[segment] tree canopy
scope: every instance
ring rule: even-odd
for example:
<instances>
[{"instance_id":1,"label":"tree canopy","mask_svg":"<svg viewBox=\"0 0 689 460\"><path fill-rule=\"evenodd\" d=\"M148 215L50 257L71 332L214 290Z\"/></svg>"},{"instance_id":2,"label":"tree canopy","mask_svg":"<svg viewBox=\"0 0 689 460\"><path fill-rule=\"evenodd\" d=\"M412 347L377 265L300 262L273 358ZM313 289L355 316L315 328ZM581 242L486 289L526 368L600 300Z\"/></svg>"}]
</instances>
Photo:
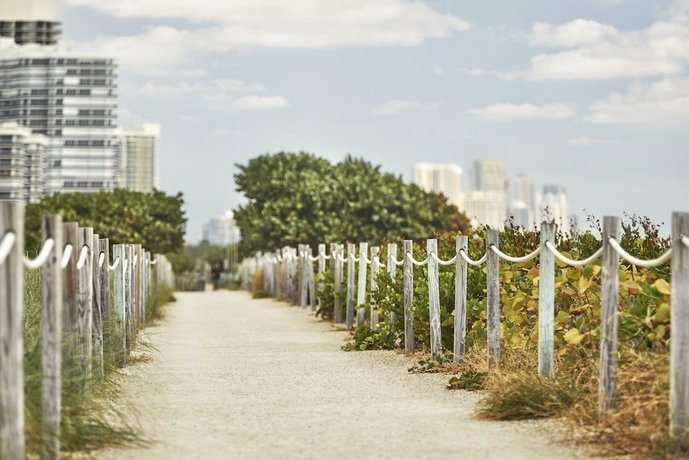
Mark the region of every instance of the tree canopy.
<instances>
[{"instance_id":1,"label":"tree canopy","mask_svg":"<svg viewBox=\"0 0 689 460\"><path fill-rule=\"evenodd\" d=\"M367 241L375 244L394 238L420 239L430 237L434 234L452 231L465 231L470 228L468 219L442 195L426 192L415 185L405 183L400 176L382 172L380 168L364 160L348 156L344 161L334 164L313 154L281 152L252 158L246 165L237 164L239 171L235 176L237 191L244 193L247 203L236 210L234 216L242 235L242 253L246 255L258 251L271 251L286 245L305 243L315 245L325 242L352 242Z\"/></svg>"},{"instance_id":2,"label":"tree canopy","mask_svg":"<svg viewBox=\"0 0 689 460\"><path fill-rule=\"evenodd\" d=\"M182 207L184 202L182 194L168 195L158 190L146 193L117 189L110 192L104 191L87 194L77 193L66 193L43 197L38 203L28 205L26 209L26 248L30 251L37 251L41 245L40 226L43 215L60 214L65 222L77 222L82 227L93 227L95 233L109 238L111 244L130 243L141 243L149 252L169 255L173 261L183 252L186 218Z\"/></svg>"}]
</instances>

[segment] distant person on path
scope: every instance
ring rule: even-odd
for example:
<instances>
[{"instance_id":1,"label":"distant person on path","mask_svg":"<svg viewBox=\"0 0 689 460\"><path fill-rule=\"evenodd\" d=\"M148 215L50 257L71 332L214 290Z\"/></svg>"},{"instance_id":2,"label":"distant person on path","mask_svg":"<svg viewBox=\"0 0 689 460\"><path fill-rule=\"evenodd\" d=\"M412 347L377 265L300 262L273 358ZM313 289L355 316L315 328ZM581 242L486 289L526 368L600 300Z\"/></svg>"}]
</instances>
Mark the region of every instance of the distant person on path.
<instances>
[{"instance_id":1,"label":"distant person on path","mask_svg":"<svg viewBox=\"0 0 689 460\"><path fill-rule=\"evenodd\" d=\"M218 261L213 263L211 270L211 279L213 287L213 290L218 290L219 288L220 279L223 268L222 264Z\"/></svg>"}]
</instances>

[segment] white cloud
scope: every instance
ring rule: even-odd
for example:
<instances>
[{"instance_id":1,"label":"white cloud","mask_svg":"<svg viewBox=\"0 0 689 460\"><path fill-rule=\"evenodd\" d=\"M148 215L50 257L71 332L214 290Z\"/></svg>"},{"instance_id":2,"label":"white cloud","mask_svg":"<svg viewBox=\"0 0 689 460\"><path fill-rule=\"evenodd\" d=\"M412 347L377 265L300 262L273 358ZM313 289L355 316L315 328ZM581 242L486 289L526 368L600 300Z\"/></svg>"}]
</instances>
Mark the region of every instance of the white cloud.
<instances>
[{"instance_id":1,"label":"white cloud","mask_svg":"<svg viewBox=\"0 0 689 460\"><path fill-rule=\"evenodd\" d=\"M197 0L193 2L186 0L67 0L70 5L90 7L115 16L155 19L180 19L198 22L200 26L186 29L166 26L153 27L136 36L116 37L102 37L87 46L79 47L119 58L128 71L146 74L161 72L161 68L170 68L198 53L228 52L256 47L309 49L357 46L407 46L418 45L431 38L448 37L469 28L469 24L455 15L439 12L424 3L408 0L304 0L298 2L279 0Z\"/></svg>"},{"instance_id":2,"label":"white cloud","mask_svg":"<svg viewBox=\"0 0 689 460\"><path fill-rule=\"evenodd\" d=\"M612 26L593 21L582 19L576 19L561 25L555 26L547 23L539 22L535 23L528 38L529 43L533 45L541 45L559 47L573 47L598 43L604 40L616 37L620 33Z\"/></svg>"},{"instance_id":3,"label":"white cloud","mask_svg":"<svg viewBox=\"0 0 689 460\"><path fill-rule=\"evenodd\" d=\"M250 95L248 96L244 96L235 100L232 104L234 108L242 110L255 110L278 109L286 107L290 104L284 96L262 96Z\"/></svg>"},{"instance_id":4,"label":"white cloud","mask_svg":"<svg viewBox=\"0 0 689 460\"><path fill-rule=\"evenodd\" d=\"M678 78L676 79L666 79L649 84L637 83L630 85L625 93L614 93L605 99L592 103L590 121L599 124L623 124L662 129L685 129L689 124L689 78Z\"/></svg>"},{"instance_id":5,"label":"white cloud","mask_svg":"<svg viewBox=\"0 0 689 460\"><path fill-rule=\"evenodd\" d=\"M426 103L414 100L390 100L377 107L372 109L373 113L380 115L389 115L404 111L414 110L429 111L436 110L439 108L439 104L434 102L430 103Z\"/></svg>"},{"instance_id":6,"label":"white cloud","mask_svg":"<svg viewBox=\"0 0 689 460\"><path fill-rule=\"evenodd\" d=\"M563 104L548 104L540 106L529 104L497 103L485 107L468 110L468 114L487 121L511 121L523 119L562 119L571 117L575 115L575 110L570 106Z\"/></svg>"},{"instance_id":7,"label":"white cloud","mask_svg":"<svg viewBox=\"0 0 689 460\"><path fill-rule=\"evenodd\" d=\"M567 141L567 145L572 146L605 146L618 145L621 143L616 140L608 139L594 138L586 136L574 138Z\"/></svg>"}]
</instances>

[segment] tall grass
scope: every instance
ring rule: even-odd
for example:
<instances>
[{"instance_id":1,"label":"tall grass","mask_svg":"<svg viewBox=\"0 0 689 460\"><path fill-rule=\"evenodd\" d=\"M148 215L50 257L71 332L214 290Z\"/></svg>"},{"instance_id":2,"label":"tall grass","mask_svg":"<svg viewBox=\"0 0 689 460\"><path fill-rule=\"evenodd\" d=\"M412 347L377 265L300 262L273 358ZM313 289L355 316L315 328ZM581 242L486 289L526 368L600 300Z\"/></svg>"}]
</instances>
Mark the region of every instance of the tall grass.
<instances>
[{"instance_id":1,"label":"tall grass","mask_svg":"<svg viewBox=\"0 0 689 460\"><path fill-rule=\"evenodd\" d=\"M118 370L127 362L128 352L120 351L120 347L111 346L113 342L124 338L116 336L114 320L104 324L104 376L99 376L97 372L88 380L67 356L63 356L60 446L63 452L91 451L108 447L139 445L146 442L136 426L132 426L127 420L126 413L117 405L116 400L122 383ZM24 340L25 402L25 424L27 453L31 455L40 453L41 445L41 295L41 270L26 271L25 279ZM147 322L161 319L164 314L164 305L172 299L172 291L168 289L154 289L151 293L147 311ZM64 336L63 342L68 342L70 337Z\"/></svg>"}]
</instances>

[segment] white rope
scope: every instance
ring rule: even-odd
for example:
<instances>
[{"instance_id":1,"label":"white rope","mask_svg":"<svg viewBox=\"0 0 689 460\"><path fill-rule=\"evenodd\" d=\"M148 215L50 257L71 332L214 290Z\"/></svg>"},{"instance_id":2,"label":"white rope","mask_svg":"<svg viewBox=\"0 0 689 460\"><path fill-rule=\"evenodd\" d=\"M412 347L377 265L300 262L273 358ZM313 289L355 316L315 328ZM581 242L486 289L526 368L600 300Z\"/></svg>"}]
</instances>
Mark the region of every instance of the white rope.
<instances>
[{"instance_id":1,"label":"white rope","mask_svg":"<svg viewBox=\"0 0 689 460\"><path fill-rule=\"evenodd\" d=\"M376 263L378 267L382 268L386 268L386 265L381 262L378 256L375 256L374 258L374 262Z\"/></svg>"},{"instance_id":2,"label":"white rope","mask_svg":"<svg viewBox=\"0 0 689 460\"><path fill-rule=\"evenodd\" d=\"M633 256L623 249L617 241L613 238L609 238L609 243L618 254L624 259L636 266L649 268L654 267L661 265L671 258L672 248L668 249L664 254L659 257L655 259L645 260L639 259Z\"/></svg>"},{"instance_id":3,"label":"white rope","mask_svg":"<svg viewBox=\"0 0 689 460\"><path fill-rule=\"evenodd\" d=\"M0 265L2 265L5 261L9 255L13 247L16 240L16 235L12 232L7 232L0 243Z\"/></svg>"},{"instance_id":4,"label":"white rope","mask_svg":"<svg viewBox=\"0 0 689 460\"><path fill-rule=\"evenodd\" d=\"M312 262L315 261L319 260L319 257L317 256L313 256L309 255L309 257Z\"/></svg>"},{"instance_id":5,"label":"white rope","mask_svg":"<svg viewBox=\"0 0 689 460\"><path fill-rule=\"evenodd\" d=\"M404 258L401 259L403 260L398 260L395 258L393 258L393 260L394 264L398 266L402 266L404 263Z\"/></svg>"},{"instance_id":6,"label":"white rope","mask_svg":"<svg viewBox=\"0 0 689 460\"><path fill-rule=\"evenodd\" d=\"M349 254L348 257L349 258L354 262L357 263L360 261L360 257L357 257L352 254Z\"/></svg>"},{"instance_id":7,"label":"white rope","mask_svg":"<svg viewBox=\"0 0 689 460\"><path fill-rule=\"evenodd\" d=\"M325 259L328 260L332 257L324 252L320 253L319 256L321 256Z\"/></svg>"},{"instance_id":8,"label":"white rope","mask_svg":"<svg viewBox=\"0 0 689 460\"><path fill-rule=\"evenodd\" d=\"M136 254L133 255L132 268L133 268L137 266L138 260L138 255Z\"/></svg>"},{"instance_id":9,"label":"white rope","mask_svg":"<svg viewBox=\"0 0 689 460\"><path fill-rule=\"evenodd\" d=\"M681 242L683 243L685 247L689 248L689 237L684 235L681 235L680 238Z\"/></svg>"},{"instance_id":10,"label":"white rope","mask_svg":"<svg viewBox=\"0 0 689 460\"><path fill-rule=\"evenodd\" d=\"M63 253L61 261L61 266L63 269L67 267L71 258L73 247L70 243L66 244L63 250Z\"/></svg>"},{"instance_id":11,"label":"white rope","mask_svg":"<svg viewBox=\"0 0 689 460\"><path fill-rule=\"evenodd\" d=\"M279 262L281 262L285 259L278 253L276 256L276 260Z\"/></svg>"},{"instance_id":12,"label":"white rope","mask_svg":"<svg viewBox=\"0 0 689 460\"><path fill-rule=\"evenodd\" d=\"M337 261L344 262L345 259L338 253L333 253L333 255Z\"/></svg>"},{"instance_id":13,"label":"white rope","mask_svg":"<svg viewBox=\"0 0 689 460\"><path fill-rule=\"evenodd\" d=\"M469 265L478 266L484 263L487 259L487 253L484 254L480 259L476 260L472 260L467 254L464 249L460 249L459 254Z\"/></svg>"},{"instance_id":14,"label":"white rope","mask_svg":"<svg viewBox=\"0 0 689 460\"><path fill-rule=\"evenodd\" d=\"M508 261L508 262L517 263L525 262L533 259L537 257L540 251L540 248L536 249L532 252L524 256L518 257L509 256L501 251L494 245L490 245L490 249L495 253L501 258Z\"/></svg>"},{"instance_id":15,"label":"white rope","mask_svg":"<svg viewBox=\"0 0 689 460\"><path fill-rule=\"evenodd\" d=\"M109 270L112 271L114 271L119 265L121 261L120 257L118 255L115 260L113 264L114 265L109 266Z\"/></svg>"},{"instance_id":16,"label":"white rope","mask_svg":"<svg viewBox=\"0 0 689 460\"><path fill-rule=\"evenodd\" d=\"M371 260L367 258L366 254L361 254L360 257L364 259L363 260L366 265L370 265L371 264Z\"/></svg>"},{"instance_id":17,"label":"white rope","mask_svg":"<svg viewBox=\"0 0 689 460\"><path fill-rule=\"evenodd\" d=\"M44 242L44 244L41 250L36 258L32 260L24 256L24 265L29 269L36 269L42 266L47 261L54 246L55 241L51 238Z\"/></svg>"},{"instance_id":18,"label":"white rope","mask_svg":"<svg viewBox=\"0 0 689 460\"><path fill-rule=\"evenodd\" d=\"M586 259L580 260L574 260L567 257L560 253L554 245L550 241L546 241L545 245L557 259L566 264L572 266L581 267L587 265L591 263L600 257L603 252L603 247L599 248L596 252Z\"/></svg>"},{"instance_id":19,"label":"white rope","mask_svg":"<svg viewBox=\"0 0 689 460\"><path fill-rule=\"evenodd\" d=\"M85 265L88 252L89 249L87 245L83 245L78 259L76 268L79 270Z\"/></svg>"},{"instance_id":20,"label":"white rope","mask_svg":"<svg viewBox=\"0 0 689 460\"><path fill-rule=\"evenodd\" d=\"M103 265L105 260L105 254L102 250L99 254L99 267L100 269Z\"/></svg>"},{"instance_id":21,"label":"white rope","mask_svg":"<svg viewBox=\"0 0 689 460\"><path fill-rule=\"evenodd\" d=\"M152 265L158 264L156 263L158 262L157 259L153 259L155 260L151 260L150 263Z\"/></svg>"},{"instance_id":22,"label":"white rope","mask_svg":"<svg viewBox=\"0 0 689 460\"><path fill-rule=\"evenodd\" d=\"M428 258L424 259L423 261L419 261L415 260L411 252L407 252L406 255L406 256L414 265L421 266L426 265L428 261Z\"/></svg>"},{"instance_id":23,"label":"white rope","mask_svg":"<svg viewBox=\"0 0 689 460\"><path fill-rule=\"evenodd\" d=\"M457 259L457 255L453 256L450 260L446 261L445 261L441 259L433 252L431 252L431 256L438 264L442 265L447 266L451 265L455 263Z\"/></svg>"}]
</instances>

